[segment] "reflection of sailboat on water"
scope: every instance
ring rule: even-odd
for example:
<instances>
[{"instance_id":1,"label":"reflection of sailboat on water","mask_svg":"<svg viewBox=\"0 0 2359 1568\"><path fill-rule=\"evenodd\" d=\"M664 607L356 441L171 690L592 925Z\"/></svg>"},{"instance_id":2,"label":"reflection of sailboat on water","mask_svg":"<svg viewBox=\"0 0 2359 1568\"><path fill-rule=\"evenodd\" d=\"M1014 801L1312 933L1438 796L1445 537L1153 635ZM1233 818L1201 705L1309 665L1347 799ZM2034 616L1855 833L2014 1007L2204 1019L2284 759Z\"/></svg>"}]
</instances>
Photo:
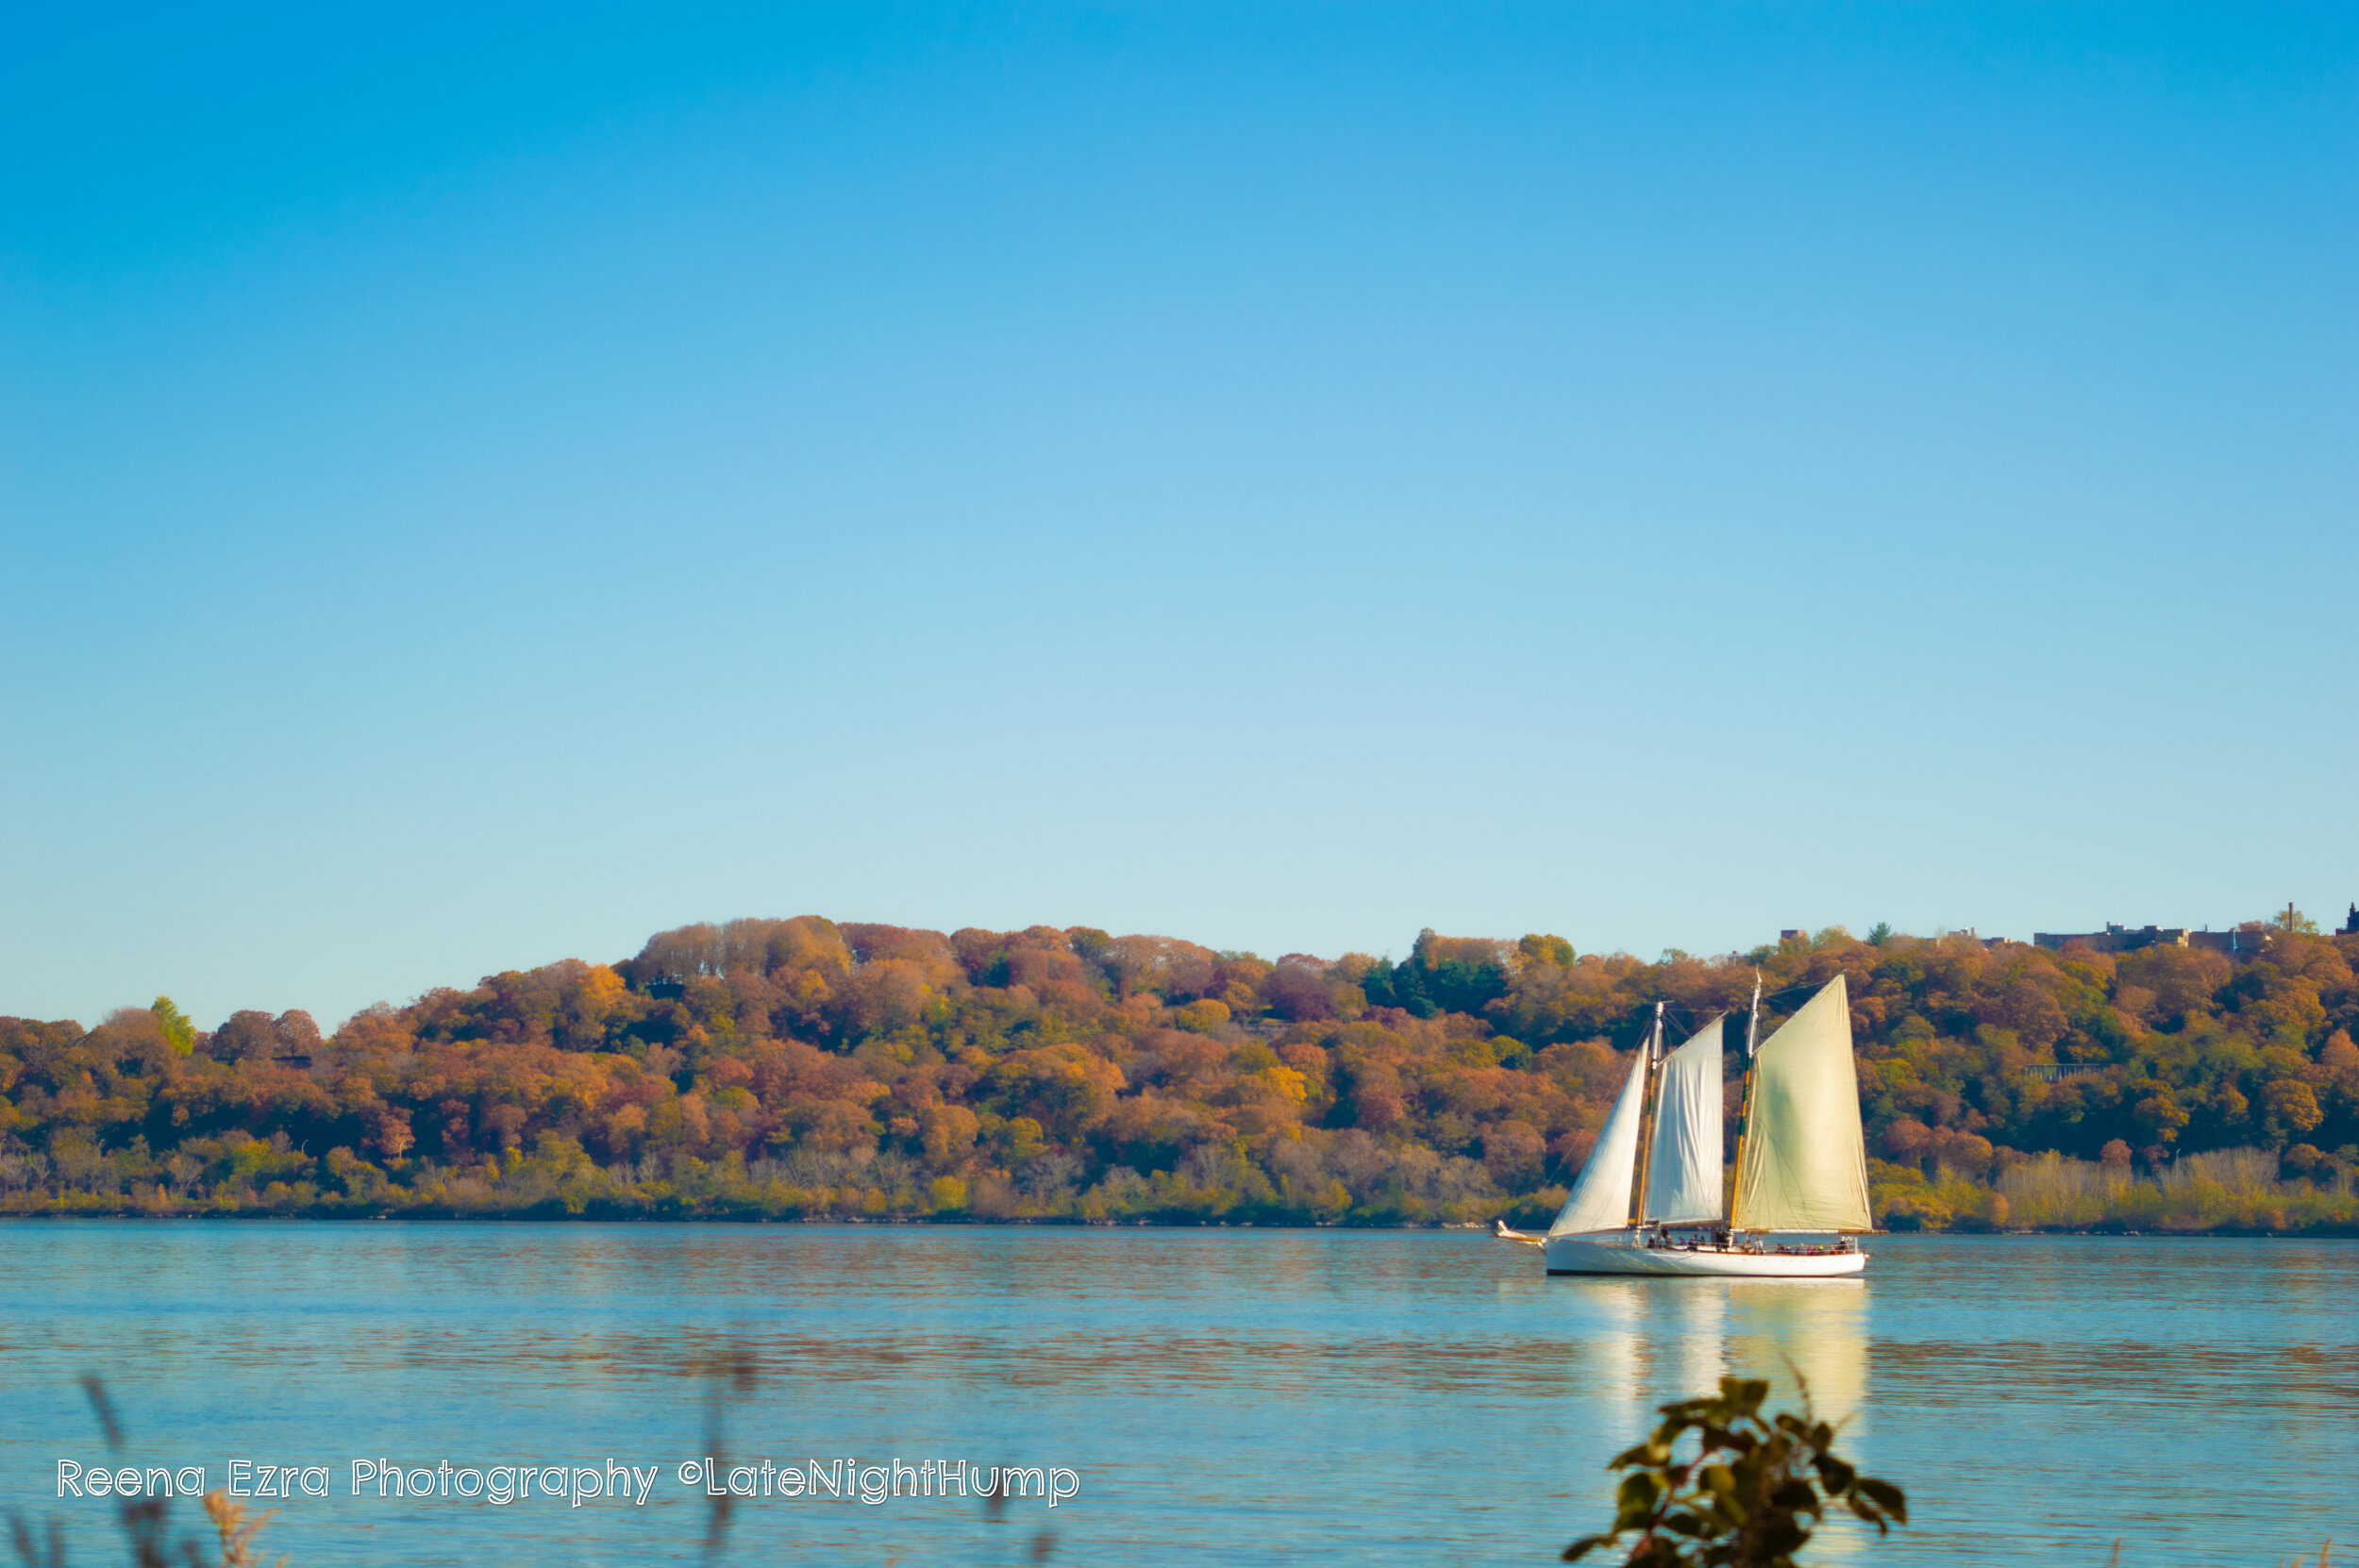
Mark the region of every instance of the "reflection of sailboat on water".
<instances>
[{"instance_id":1,"label":"reflection of sailboat on water","mask_svg":"<svg viewBox=\"0 0 2359 1568\"><path fill-rule=\"evenodd\" d=\"M1723 1347L1731 1292L1669 1287L1671 1297L1648 1280L1627 1278L1591 1280L1569 1306L1578 1314L1573 1341L1581 1370L1580 1381L1596 1429L1614 1451L1641 1441L1659 1420L1659 1408L1665 1400L1710 1395L1728 1368Z\"/></svg>"},{"instance_id":2,"label":"reflection of sailboat on water","mask_svg":"<svg viewBox=\"0 0 2359 1568\"><path fill-rule=\"evenodd\" d=\"M1767 1280L1722 1293L1732 1305L1728 1349L1733 1362L1772 1380L1777 1399L1789 1405L1807 1395L1815 1415L1844 1428L1844 1452L1852 1457L1867 1408L1868 1377L1867 1293L1862 1280L1847 1278L1832 1280Z\"/></svg>"},{"instance_id":3,"label":"reflection of sailboat on water","mask_svg":"<svg viewBox=\"0 0 2359 1568\"><path fill-rule=\"evenodd\" d=\"M1861 1273L1866 1260L1852 1238L1872 1228L1845 980L1838 975L1749 1056L1738 1143L1733 1213L1722 1212L1722 1018L1715 1018L1678 1050L1665 1051L1661 1008L1581 1177L1545 1238L1496 1228L1500 1237L1545 1246L1548 1273L1733 1276L1829 1276ZM1777 1240L1796 1234L1829 1238L1816 1243Z\"/></svg>"}]
</instances>

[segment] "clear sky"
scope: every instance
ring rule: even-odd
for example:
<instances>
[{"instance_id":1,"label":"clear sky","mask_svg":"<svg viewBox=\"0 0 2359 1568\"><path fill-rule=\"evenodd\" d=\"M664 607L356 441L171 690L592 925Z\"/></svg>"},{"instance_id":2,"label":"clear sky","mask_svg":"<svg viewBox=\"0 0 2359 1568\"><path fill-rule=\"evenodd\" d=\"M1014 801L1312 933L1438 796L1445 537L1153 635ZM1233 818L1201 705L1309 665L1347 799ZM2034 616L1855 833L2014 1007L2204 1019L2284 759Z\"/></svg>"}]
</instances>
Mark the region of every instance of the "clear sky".
<instances>
[{"instance_id":1,"label":"clear sky","mask_svg":"<svg viewBox=\"0 0 2359 1568\"><path fill-rule=\"evenodd\" d=\"M1263 951L1404 953L1416 933L1562 932L1580 948L1727 950L1826 923L2022 935L2114 920L2211 925L2359 898L2359 8L2319 5L1280 5L332 8L11 7L0 32L0 1012L84 1019L168 992L209 1027L234 1008L350 1009L568 956L612 959L687 920L806 912L935 926L1088 924Z\"/></svg>"}]
</instances>

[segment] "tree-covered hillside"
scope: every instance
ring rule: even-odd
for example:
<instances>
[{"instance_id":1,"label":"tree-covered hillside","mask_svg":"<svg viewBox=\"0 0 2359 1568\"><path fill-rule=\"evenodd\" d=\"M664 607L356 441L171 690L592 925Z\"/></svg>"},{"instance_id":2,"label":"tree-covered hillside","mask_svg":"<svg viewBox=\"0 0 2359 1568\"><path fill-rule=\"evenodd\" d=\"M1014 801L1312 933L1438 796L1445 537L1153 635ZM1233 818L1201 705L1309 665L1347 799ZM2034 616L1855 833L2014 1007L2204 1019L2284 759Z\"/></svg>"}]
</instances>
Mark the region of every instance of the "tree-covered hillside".
<instances>
[{"instance_id":1,"label":"tree-covered hillside","mask_svg":"<svg viewBox=\"0 0 2359 1568\"><path fill-rule=\"evenodd\" d=\"M325 1039L305 1014L242 1010L205 1033L166 1001L113 1013L98 1027L0 1018L0 1208L17 1211L481 1212L1401 1223L1545 1218L1585 1157L1656 1000L1680 1036L1765 986L1765 1031L1838 972L1849 976L1877 1202L1894 1226L2125 1223L2277 1226L2351 1223L2359 1138L2359 937L2318 937L2289 914L2247 960L2175 946L2123 955L1834 930L1737 957L1579 955L1562 938L1418 938L1406 961L1258 956L1083 927L945 933L801 917L673 929L611 965L570 960L360 1012Z\"/></svg>"}]
</instances>

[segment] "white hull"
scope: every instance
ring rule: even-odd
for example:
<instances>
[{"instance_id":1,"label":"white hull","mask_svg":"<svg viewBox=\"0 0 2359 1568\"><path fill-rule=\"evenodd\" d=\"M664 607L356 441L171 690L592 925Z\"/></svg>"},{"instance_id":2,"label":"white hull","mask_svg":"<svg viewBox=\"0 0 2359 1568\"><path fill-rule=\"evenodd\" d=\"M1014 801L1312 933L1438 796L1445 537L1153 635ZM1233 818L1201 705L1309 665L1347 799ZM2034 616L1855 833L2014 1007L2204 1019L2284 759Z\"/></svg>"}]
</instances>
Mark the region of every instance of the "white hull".
<instances>
[{"instance_id":1,"label":"white hull","mask_svg":"<svg viewBox=\"0 0 2359 1568\"><path fill-rule=\"evenodd\" d=\"M1861 1251L1812 1254L1709 1249L1654 1248L1633 1245L1621 1239L1601 1240L1562 1235L1546 1240L1547 1272L1550 1275L1594 1275L1740 1277L1832 1277L1862 1274L1867 1259Z\"/></svg>"}]
</instances>

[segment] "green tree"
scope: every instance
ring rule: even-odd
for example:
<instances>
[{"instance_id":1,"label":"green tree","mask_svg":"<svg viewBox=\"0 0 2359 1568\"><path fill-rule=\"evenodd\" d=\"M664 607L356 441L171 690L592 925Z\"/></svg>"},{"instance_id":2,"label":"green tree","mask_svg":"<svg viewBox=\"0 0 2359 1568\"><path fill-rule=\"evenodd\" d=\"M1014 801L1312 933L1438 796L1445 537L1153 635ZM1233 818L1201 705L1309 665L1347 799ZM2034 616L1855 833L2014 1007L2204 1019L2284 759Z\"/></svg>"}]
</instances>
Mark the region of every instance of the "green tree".
<instances>
[{"instance_id":1,"label":"green tree","mask_svg":"<svg viewBox=\"0 0 2359 1568\"><path fill-rule=\"evenodd\" d=\"M1577 955L1571 943L1562 937L1554 934L1528 933L1518 942L1518 950L1528 959L1549 963L1562 967L1570 967L1576 960Z\"/></svg>"},{"instance_id":2,"label":"green tree","mask_svg":"<svg viewBox=\"0 0 2359 1568\"><path fill-rule=\"evenodd\" d=\"M195 1043L196 1030L192 1020L176 1007L168 995L159 995L151 1005L151 1010L166 1042L178 1054L185 1056L192 1054Z\"/></svg>"}]
</instances>

